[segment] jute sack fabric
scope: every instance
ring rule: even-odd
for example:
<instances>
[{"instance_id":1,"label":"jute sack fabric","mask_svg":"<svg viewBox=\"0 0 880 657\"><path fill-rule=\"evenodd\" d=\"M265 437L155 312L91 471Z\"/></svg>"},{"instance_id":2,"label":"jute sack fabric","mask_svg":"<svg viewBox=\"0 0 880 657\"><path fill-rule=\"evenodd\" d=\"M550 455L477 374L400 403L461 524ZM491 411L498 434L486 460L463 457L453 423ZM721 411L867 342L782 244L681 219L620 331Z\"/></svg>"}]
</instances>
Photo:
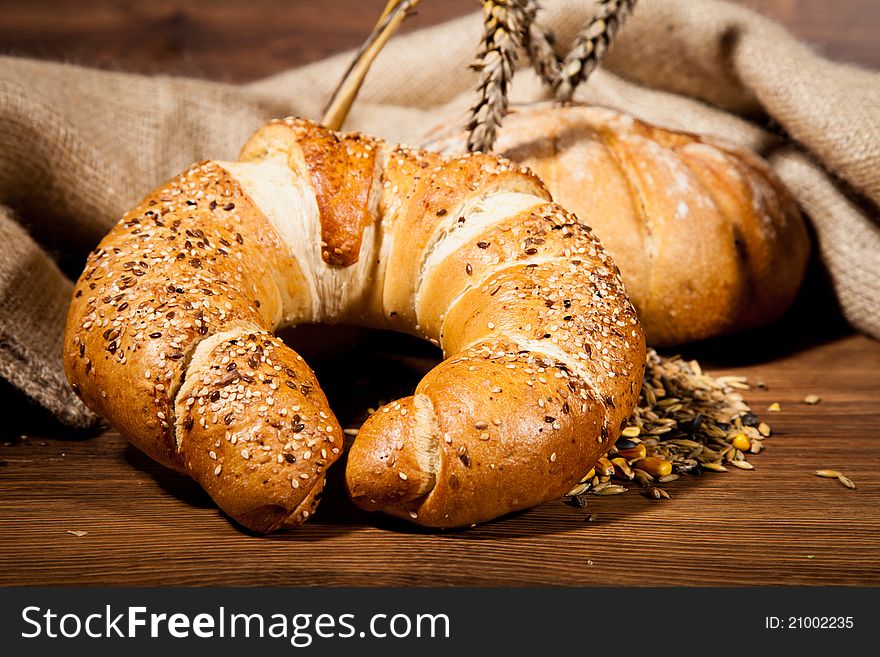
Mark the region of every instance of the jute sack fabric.
<instances>
[{"instance_id":1,"label":"jute sack fabric","mask_svg":"<svg viewBox=\"0 0 880 657\"><path fill-rule=\"evenodd\" d=\"M151 189L195 161L206 158L234 158L244 139L266 119L293 114L316 119L352 55L345 54L243 86L92 70L69 65L0 57L0 375L69 426L87 426L95 420L68 389L60 364L61 337L72 283L87 253L122 214ZM820 253L845 316L856 328L880 338L880 74L825 60L777 25L741 7L718 0L642 0L602 69L577 93L578 100L616 108L666 127L709 133L761 152L792 190L813 223ZM482 30L478 13L454 21L393 39L378 58L345 127L412 144L438 122L461 120L473 99L474 75L467 70ZM544 0L541 21L557 34L562 48L593 14L594 3L583 0ZM545 99L546 91L531 72L523 69L515 79L512 95L517 103Z\"/></svg>"}]
</instances>

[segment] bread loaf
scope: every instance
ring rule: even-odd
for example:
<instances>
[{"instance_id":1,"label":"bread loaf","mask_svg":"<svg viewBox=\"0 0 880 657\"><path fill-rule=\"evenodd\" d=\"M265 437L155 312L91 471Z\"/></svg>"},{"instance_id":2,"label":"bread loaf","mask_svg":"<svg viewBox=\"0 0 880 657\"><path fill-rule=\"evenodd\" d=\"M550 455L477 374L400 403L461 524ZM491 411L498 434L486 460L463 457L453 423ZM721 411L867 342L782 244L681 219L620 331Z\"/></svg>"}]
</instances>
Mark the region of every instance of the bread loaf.
<instances>
[{"instance_id":1,"label":"bread loaf","mask_svg":"<svg viewBox=\"0 0 880 657\"><path fill-rule=\"evenodd\" d=\"M384 510L426 525L449 527L482 521L563 495L613 442L636 400L644 367L644 337L614 264L585 224L552 202L540 179L518 165L489 154L452 158L392 145L363 135L337 133L305 120L287 119L263 126L245 145L238 162L204 161L150 194L115 227L90 256L74 292L65 335L64 362L71 384L88 406L111 421L121 434L160 463L193 476L228 515L252 530L266 532L299 525L315 511L328 467L342 454L342 432L315 377L302 358L273 335L276 328L303 323L349 323L408 332L440 345L446 359L420 383L414 395L382 408L362 428L349 455L346 476L352 499L363 508Z\"/></svg>"},{"instance_id":2,"label":"bread loaf","mask_svg":"<svg viewBox=\"0 0 880 657\"><path fill-rule=\"evenodd\" d=\"M804 274L809 253L809 237L798 208L788 192L757 155L715 139L657 128L610 109L578 105L565 107L537 104L515 108L504 120L494 151L534 170L547 185L555 200L592 227L619 267L630 296L641 318L649 343L659 346L678 344L766 324L780 317L795 298ZM465 138L459 128L446 125L433 130L422 145L451 155L465 150Z\"/></svg>"}]
</instances>

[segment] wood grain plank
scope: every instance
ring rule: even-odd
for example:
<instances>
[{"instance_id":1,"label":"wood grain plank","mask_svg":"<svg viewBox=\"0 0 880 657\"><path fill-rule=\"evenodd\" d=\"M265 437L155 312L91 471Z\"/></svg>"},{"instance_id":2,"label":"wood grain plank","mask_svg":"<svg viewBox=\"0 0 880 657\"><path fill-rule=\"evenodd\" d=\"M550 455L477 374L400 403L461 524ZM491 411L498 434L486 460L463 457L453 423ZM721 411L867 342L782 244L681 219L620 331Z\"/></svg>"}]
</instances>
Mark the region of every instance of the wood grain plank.
<instances>
[{"instance_id":1,"label":"wood grain plank","mask_svg":"<svg viewBox=\"0 0 880 657\"><path fill-rule=\"evenodd\" d=\"M773 400L781 403L783 412L768 415L774 429L767 451L753 458L756 471L685 477L669 486L673 501L650 502L634 492L592 500L585 511L556 502L464 532L431 532L354 509L341 492L340 467L314 521L291 533L264 538L249 535L226 521L194 483L151 462L110 431L89 440L29 437L0 446L0 584L116 584L207 585L211 584L324 585L748 585L825 584L880 585L880 447L876 428L880 422L880 345L861 336L845 335L769 362L717 370L764 380L769 389L749 391L748 397L760 412ZM856 491L814 476L812 470L831 467L842 469L858 483ZM812 407L801 400L807 393L821 394L822 402ZM598 513L598 521L583 523L589 513ZM82 538L67 534L68 530L88 531Z\"/></svg>"},{"instance_id":2,"label":"wood grain plank","mask_svg":"<svg viewBox=\"0 0 880 657\"><path fill-rule=\"evenodd\" d=\"M336 52L361 45L387 0L333 0L325 3L306 0L155 0L146 3L133 0L32 0L28 2L1 0L0 7L0 52L70 61L86 65L148 73L167 73L234 82L251 80L325 57ZM404 26L403 32L430 25L479 9L474 0L447 0L426 3Z\"/></svg>"},{"instance_id":3,"label":"wood grain plank","mask_svg":"<svg viewBox=\"0 0 880 657\"><path fill-rule=\"evenodd\" d=\"M125 0L0 0L0 53L51 59L132 72L176 74L235 82L248 81L326 57L330 54L360 45L386 0L247 0L154 0L149 3ZM785 24L794 34L813 43L817 49L831 57L880 69L880 50L876 47L880 18L880 3L870 0L738 0L748 6ZM420 29L479 9L476 0L427 0L420 5L416 16L407 21L402 31Z\"/></svg>"}]
</instances>

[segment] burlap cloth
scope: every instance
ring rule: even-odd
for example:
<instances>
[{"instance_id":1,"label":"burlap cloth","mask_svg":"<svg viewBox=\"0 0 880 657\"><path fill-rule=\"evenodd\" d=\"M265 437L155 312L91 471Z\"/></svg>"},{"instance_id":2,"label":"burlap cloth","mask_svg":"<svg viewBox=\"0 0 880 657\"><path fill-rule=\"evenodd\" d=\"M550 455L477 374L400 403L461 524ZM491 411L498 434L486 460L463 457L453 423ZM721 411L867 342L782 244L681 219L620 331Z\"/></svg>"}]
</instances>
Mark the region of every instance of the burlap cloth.
<instances>
[{"instance_id":1,"label":"burlap cloth","mask_svg":"<svg viewBox=\"0 0 880 657\"><path fill-rule=\"evenodd\" d=\"M85 256L123 212L155 186L202 158L234 158L244 139L266 119L293 114L316 118L352 54L347 53L241 87L196 80L132 75L22 59L0 58L0 375L67 424L84 427L95 420L68 388L60 361L62 331L72 285L66 274L77 276ZM714 0L643 0L610 54L606 64L579 93L577 99L624 110L660 125L721 136L762 153L792 190L813 223L820 253L845 316L858 329L880 338L880 74L827 61L773 23L741 7ZM414 142L428 129L447 118L458 121L473 98L474 76L467 69L482 30L477 14L392 40L377 60L345 127L370 132L395 141ZM556 32L563 47L592 14L593 4L584 0L543 0L542 22ZM521 102L543 98L546 91L526 69L517 75L512 96Z\"/></svg>"}]
</instances>

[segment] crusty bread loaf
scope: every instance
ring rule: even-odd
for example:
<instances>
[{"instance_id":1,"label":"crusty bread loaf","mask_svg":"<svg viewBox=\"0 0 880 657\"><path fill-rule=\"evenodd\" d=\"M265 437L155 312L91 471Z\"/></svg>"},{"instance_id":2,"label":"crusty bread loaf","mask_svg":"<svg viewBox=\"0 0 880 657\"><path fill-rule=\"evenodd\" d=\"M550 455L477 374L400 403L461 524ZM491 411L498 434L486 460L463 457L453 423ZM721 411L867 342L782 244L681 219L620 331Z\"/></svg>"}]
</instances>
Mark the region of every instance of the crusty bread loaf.
<instances>
[{"instance_id":1,"label":"crusty bread loaf","mask_svg":"<svg viewBox=\"0 0 880 657\"><path fill-rule=\"evenodd\" d=\"M359 135L336 133L302 119L270 122L250 139L237 162L205 161L155 191L123 218L91 255L75 290L65 337L64 363L72 385L89 407L108 418L124 437L161 463L191 475L229 515L248 528L265 532L298 525L310 516L319 500L327 468L340 456L343 434L310 368L272 332L297 323L345 322L409 332L440 345L447 358L420 383L414 395L385 407L368 420L349 455L346 479L354 502L432 526L466 526L563 495L612 443L636 400L644 366L644 337L615 266L587 227L551 201L541 181L522 167L488 154L450 159Z\"/></svg>"},{"instance_id":2,"label":"crusty bread loaf","mask_svg":"<svg viewBox=\"0 0 880 657\"><path fill-rule=\"evenodd\" d=\"M654 127L613 110L579 105L561 107L543 103L515 108L506 118L495 146L496 152L533 169L547 185L555 200L591 226L619 267L630 296L638 311L650 344L668 346L770 323L780 316L794 299L803 277L809 253L809 240L800 212L788 192L757 155L718 140ZM427 135L424 145L450 155L465 149L465 139L458 128L442 125Z\"/></svg>"}]
</instances>

